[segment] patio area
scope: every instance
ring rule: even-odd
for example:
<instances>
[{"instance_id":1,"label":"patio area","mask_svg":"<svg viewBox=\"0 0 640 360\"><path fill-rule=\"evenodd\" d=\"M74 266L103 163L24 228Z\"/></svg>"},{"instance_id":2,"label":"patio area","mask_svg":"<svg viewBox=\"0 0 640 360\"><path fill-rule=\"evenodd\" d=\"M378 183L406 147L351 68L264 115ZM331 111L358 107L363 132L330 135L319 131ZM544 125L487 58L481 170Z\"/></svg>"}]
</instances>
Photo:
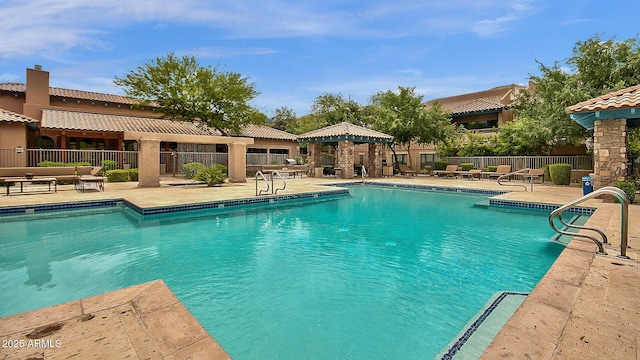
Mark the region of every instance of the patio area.
<instances>
[{"instance_id":1,"label":"patio area","mask_svg":"<svg viewBox=\"0 0 640 360\"><path fill-rule=\"evenodd\" d=\"M482 359L640 359L640 271L638 265L640 239L640 205L631 205L629 211L629 260L618 258L620 238L620 205L593 199L582 205L598 208L586 224L604 229L612 245L607 247L608 255L595 255L596 246L589 240L573 239L543 279L503 328L484 354ZM4 344L8 341L21 341L25 344L36 339L60 339L59 346L19 347L2 348L2 359L42 358L51 359L79 356L84 359L115 357L138 359L202 358L222 359L230 358L180 303L159 278L154 282L61 305L6 317L0 319L0 338ZM47 193L0 197L0 207L110 199L124 199L141 208L177 205L255 197L256 184L252 178L245 183L228 183L221 187L191 186L170 186L190 182L184 178L164 177L160 179L161 187L140 188L136 182L106 183L104 192L90 190L84 193L74 190L72 185L59 185L57 193ZM511 191L496 198L515 201L556 204L563 204L580 197L582 193L581 187L534 184L535 192L526 192L520 187L505 187L488 180L477 181L415 176L365 180L374 183L411 184L501 190ZM287 179L287 188L280 195L336 189L328 185L360 179L312 178Z\"/></svg>"}]
</instances>

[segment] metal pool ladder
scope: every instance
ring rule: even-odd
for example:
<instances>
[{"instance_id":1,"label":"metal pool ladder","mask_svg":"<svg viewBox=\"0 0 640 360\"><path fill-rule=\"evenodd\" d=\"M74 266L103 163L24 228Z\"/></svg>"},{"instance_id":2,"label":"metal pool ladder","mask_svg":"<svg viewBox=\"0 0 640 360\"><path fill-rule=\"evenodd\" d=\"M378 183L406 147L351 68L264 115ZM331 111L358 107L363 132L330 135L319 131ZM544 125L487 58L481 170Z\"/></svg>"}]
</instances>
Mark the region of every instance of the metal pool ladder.
<instances>
[{"instance_id":1,"label":"metal pool ladder","mask_svg":"<svg viewBox=\"0 0 640 360\"><path fill-rule=\"evenodd\" d=\"M256 196L262 195L264 194L268 194L271 188L271 194L277 194L278 191L286 189L286 182L279 172L275 170L270 171L271 185L262 171L257 171L255 176L256 192ZM275 189L274 182L275 177L278 177L283 183L282 187L276 188ZM266 189L258 190L258 183L260 179L266 184Z\"/></svg>"},{"instance_id":2,"label":"metal pool ladder","mask_svg":"<svg viewBox=\"0 0 640 360\"><path fill-rule=\"evenodd\" d=\"M629 202L625 193L619 188L608 186L610 187L604 187L581 197L554 210L549 216L549 224L557 233L570 236L586 238L592 240L598 247L597 254L605 255L608 254L604 251L603 244L609 244L606 234L601 230L596 228L566 223L562 218L562 213L576 205L594 197L605 194L613 195L621 204L621 208L620 253L617 257L625 259L630 259L626 254L626 250L628 247L628 206ZM557 216L565 229L572 228L592 231L598 233L602 239L602 242L593 236L584 234L569 232L565 230L557 228L553 220Z\"/></svg>"},{"instance_id":3,"label":"metal pool ladder","mask_svg":"<svg viewBox=\"0 0 640 360\"><path fill-rule=\"evenodd\" d=\"M502 186L521 186L524 188L525 192L528 191L526 185L522 184L503 184L500 180L508 178L512 175L530 171L532 169L528 168L524 168L524 169L517 170L500 176L497 179L497 183ZM533 177L531 177L530 180L530 191L534 192L533 183Z\"/></svg>"}]
</instances>

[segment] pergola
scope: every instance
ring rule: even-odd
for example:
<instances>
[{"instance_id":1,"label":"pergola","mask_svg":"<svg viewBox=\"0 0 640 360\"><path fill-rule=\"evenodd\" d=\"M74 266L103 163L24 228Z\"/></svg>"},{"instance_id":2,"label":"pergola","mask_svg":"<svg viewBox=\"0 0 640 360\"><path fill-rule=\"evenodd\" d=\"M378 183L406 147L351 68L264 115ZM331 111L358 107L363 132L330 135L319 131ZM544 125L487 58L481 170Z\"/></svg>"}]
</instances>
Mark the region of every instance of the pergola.
<instances>
[{"instance_id":1,"label":"pergola","mask_svg":"<svg viewBox=\"0 0 640 360\"><path fill-rule=\"evenodd\" d=\"M594 131L593 138L594 176L593 183L596 187L600 187L613 185L617 181L625 181L628 176L628 153L627 132L628 128L640 127L640 84L576 104L566 109L572 119L587 129Z\"/></svg>"},{"instance_id":2,"label":"pergola","mask_svg":"<svg viewBox=\"0 0 640 360\"><path fill-rule=\"evenodd\" d=\"M346 179L354 177L354 146L357 144L368 144L368 164L367 171L370 177L382 177L382 162L384 154L383 147L394 140L392 136L346 122L342 123L330 126L303 134L298 137L298 142L304 142L308 143L308 149L309 163L312 168L321 167L321 148L323 144L330 144L337 145L337 165L336 169L340 169L340 177Z\"/></svg>"}]
</instances>

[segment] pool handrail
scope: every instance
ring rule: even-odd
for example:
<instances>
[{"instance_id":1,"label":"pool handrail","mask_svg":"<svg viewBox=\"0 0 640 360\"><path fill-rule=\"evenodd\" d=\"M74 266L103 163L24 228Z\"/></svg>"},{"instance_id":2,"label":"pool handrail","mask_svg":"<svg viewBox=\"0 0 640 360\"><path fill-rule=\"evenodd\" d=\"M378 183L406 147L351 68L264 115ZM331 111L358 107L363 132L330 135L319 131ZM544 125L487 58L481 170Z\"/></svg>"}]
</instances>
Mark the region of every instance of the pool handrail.
<instances>
[{"instance_id":1,"label":"pool handrail","mask_svg":"<svg viewBox=\"0 0 640 360\"><path fill-rule=\"evenodd\" d=\"M521 186L524 188L525 192L528 191L527 186L523 184L504 184L500 181L504 178L508 178L513 175L527 171L527 172L531 170L530 168L525 168L518 170L514 171L501 175L497 178L497 183L502 186ZM533 191L533 181L531 179L530 183L532 193Z\"/></svg>"},{"instance_id":2,"label":"pool handrail","mask_svg":"<svg viewBox=\"0 0 640 360\"><path fill-rule=\"evenodd\" d=\"M578 204L594 197L606 194L614 196L621 204L620 254L617 257L625 259L629 259L625 252L628 247L628 209L629 201L625 192L616 187L608 186L587 194L554 210L549 216L549 224L557 233L577 237L587 238L593 241L598 246L598 250L597 254L606 255L602 243L609 244L605 233L599 229L566 223L561 217L562 213ZM594 231L601 235L603 243L594 237L585 234L573 233L563 230L557 228L553 220L557 216L564 226L579 229Z\"/></svg>"},{"instance_id":3,"label":"pool handrail","mask_svg":"<svg viewBox=\"0 0 640 360\"><path fill-rule=\"evenodd\" d=\"M264 193L268 193L270 189L270 185L268 181L262 171L257 171L255 176L256 196L262 195L264 191ZM265 182L267 187L266 189L258 190L258 183L259 177Z\"/></svg>"},{"instance_id":4,"label":"pool handrail","mask_svg":"<svg viewBox=\"0 0 640 360\"><path fill-rule=\"evenodd\" d=\"M286 182L285 180L280 173L276 170L272 170L270 176L271 174L271 178L272 194L277 194L278 190L282 190L286 189ZM276 176L283 182L283 186L280 188L275 188L274 183L274 179Z\"/></svg>"}]
</instances>

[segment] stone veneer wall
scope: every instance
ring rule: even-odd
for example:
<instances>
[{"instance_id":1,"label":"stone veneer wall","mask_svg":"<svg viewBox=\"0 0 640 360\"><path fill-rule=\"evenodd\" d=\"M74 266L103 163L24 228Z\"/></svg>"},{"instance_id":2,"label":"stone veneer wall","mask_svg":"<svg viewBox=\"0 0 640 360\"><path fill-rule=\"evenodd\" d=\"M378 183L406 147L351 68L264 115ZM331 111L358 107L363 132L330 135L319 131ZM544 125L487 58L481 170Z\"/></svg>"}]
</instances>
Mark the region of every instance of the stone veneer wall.
<instances>
[{"instance_id":1,"label":"stone veneer wall","mask_svg":"<svg viewBox=\"0 0 640 360\"><path fill-rule=\"evenodd\" d=\"M374 178L378 178L382 177L383 172L382 167L382 160L384 155L383 146L385 146L381 143L368 143L368 167L367 169L369 177Z\"/></svg>"},{"instance_id":2,"label":"stone veneer wall","mask_svg":"<svg viewBox=\"0 0 640 360\"><path fill-rule=\"evenodd\" d=\"M349 179L353 178L354 174L354 145L353 141L347 140L340 140L338 144L337 167L342 168L341 178L345 179Z\"/></svg>"},{"instance_id":3,"label":"stone veneer wall","mask_svg":"<svg viewBox=\"0 0 640 360\"><path fill-rule=\"evenodd\" d=\"M615 120L596 120L594 126L594 176L593 183L595 188L599 188L612 185L617 181L624 181L627 177L627 132L626 119L617 119Z\"/></svg>"},{"instance_id":4,"label":"stone veneer wall","mask_svg":"<svg viewBox=\"0 0 640 360\"><path fill-rule=\"evenodd\" d=\"M321 150L322 144L320 143L308 143L308 157L309 165L312 170L317 167L321 167L322 166L321 161Z\"/></svg>"}]
</instances>

